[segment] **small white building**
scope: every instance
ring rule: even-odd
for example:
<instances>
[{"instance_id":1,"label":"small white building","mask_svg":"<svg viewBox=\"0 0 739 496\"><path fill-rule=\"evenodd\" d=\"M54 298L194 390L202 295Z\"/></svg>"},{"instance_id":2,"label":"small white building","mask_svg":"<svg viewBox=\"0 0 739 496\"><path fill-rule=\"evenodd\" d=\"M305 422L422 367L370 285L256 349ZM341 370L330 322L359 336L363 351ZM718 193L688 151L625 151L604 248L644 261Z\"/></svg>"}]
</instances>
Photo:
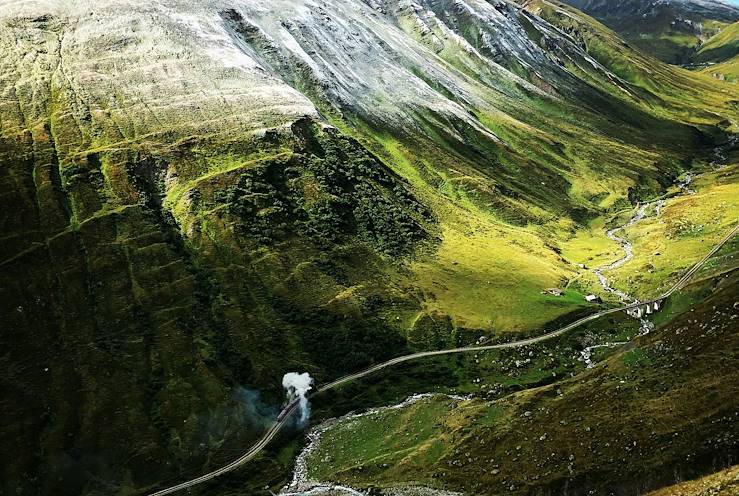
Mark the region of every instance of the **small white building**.
<instances>
[{"instance_id":1,"label":"small white building","mask_svg":"<svg viewBox=\"0 0 739 496\"><path fill-rule=\"evenodd\" d=\"M590 303L601 303L602 301L600 297L596 295L590 294L585 296L585 300Z\"/></svg>"}]
</instances>

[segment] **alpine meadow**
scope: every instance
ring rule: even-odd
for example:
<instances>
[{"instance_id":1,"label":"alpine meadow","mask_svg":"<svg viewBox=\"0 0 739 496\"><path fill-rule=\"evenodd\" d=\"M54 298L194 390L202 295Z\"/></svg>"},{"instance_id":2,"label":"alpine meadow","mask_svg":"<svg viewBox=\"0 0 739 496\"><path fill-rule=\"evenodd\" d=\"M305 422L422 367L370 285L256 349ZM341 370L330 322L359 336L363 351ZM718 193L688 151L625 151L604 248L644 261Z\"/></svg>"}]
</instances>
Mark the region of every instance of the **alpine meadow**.
<instances>
[{"instance_id":1,"label":"alpine meadow","mask_svg":"<svg viewBox=\"0 0 739 496\"><path fill-rule=\"evenodd\" d=\"M0 434L0 496L442 496L525 495L702 496L739 493L739 4L718 0L0 0Z\"/></svg>"}]
</instances>

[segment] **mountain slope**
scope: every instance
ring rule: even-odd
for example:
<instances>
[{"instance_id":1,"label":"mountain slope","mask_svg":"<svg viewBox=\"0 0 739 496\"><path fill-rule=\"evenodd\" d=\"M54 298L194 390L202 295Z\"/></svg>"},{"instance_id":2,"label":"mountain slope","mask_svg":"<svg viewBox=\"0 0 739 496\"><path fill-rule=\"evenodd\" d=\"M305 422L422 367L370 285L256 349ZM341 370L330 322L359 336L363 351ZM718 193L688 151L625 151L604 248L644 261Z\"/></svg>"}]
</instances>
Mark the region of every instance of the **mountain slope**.
<instances>
[{"instance_id":1,"label":"mountain slope","mask_svg":"<svg viewBox=\"0 0 739 496\"><path fill-rule=\"evenodd\" d=\"M736 243L724 255L732 268L716 266L682 296L694 301L710 296L646 336L639 337L591 369L553 384L516 393L495 401L437 396L375 415L353 417L329 424L321 435L323 440L307 457L308 474L318 480L335 482L361 488L419 485L472 494L638 494L731 465L737 452L737 393L735 372L726 370L724 364L736 359L737 333L735 298L739 276L736 270ZM521 355L535 358L552 352L534 348ZM498 359L480 354L478 362Z\"/></svg>"},{"instance_id":2,"label":"mountain slope","mask_svg":"<svg viewBox=\"0 0 739 496\"><path fill-rule=\"evenodd\" d=\"M734 100L733 90L726 85L716 86L714 81L699 74L666 64L660 64L651 57L643 54L622 43L614 32L578 11L558 3L542 0L532 0L525 3L524 7L570 35L598 62L608 67L619 77L647 93L643 94L636 93L643 98L638 103L656 112L674 119L688 119L692 122L699 123L704 119L715 120L715 114L719 113L731 117L725 124L730 126L734 119L734 110L725 111L721 109L724 105L731 105ZM698 109L704 110L695 115L690 115Z\"/></svg>"},{"instance_id":3,"label":"mountain slope","mask_svg":"<svg viewBox=\"0 0 739 496\"><path fill-rule=\"evenodd\" d=\"M701 45L727 25L739 20L739 8L730 3L719 0L675 0L669 1L627 0L612 1L598 0L565 0L566 3L596 18L614 30L639 49L664 61L675 64L685 64L691 61L696 50L700 49Z\"/></svg>"},{"instance_id":4,"label":"mountain slope","mask_svg":"<svg viewBox=\"0 0 739 496\"><path fill-rule=\"evenodd\" d=\"M739 490L739 467L735 466L704 477L697 480L688 481L650 493L650 496L707 496L713 494L730 494Z\"/></svg>"},{"instance_id":5,"label":"mountain slope","mask_svg":"<svg viewBox=\"0 0 739 496\"><path fill-rule=\"evenodd\" d=\"M716 78L736 82L739 78L739 21L725 28L706 42L701 48L695 58L698 63L707 64L707 67L701 69L703 73L711 75Z\"/></svg>"},{"instance_id":6,"label":"mountain slope","mask_svg":"<svg viewBox=\"0 0 739 496\"><path fill-rule=\"evenodd\" d=\"M705 74L709 75L717 79L733 82L739 81L739 55L725 61L700 70Z\"/></svg>"},{"instance_id":7,"label":"mountain slope","mask_svg":"<svg viewBox=\"0 0 739 496\"><path fill-rule=\"evenodd\" d=\"M586 307L577 291L558 301L540 293L543 288L562 285L577 271L556 248L590 220L661 192L681 170L708 160L711 149L737 126L735 86L658 65L629 80L613 59L601 61L583 49L581 40L545 19L508 2L425 0L420 2L353 0L159 2L153 5L125 1L6 1L0 3L0 312L6 325L1 359L6 443L3 449L3 490L23 494L86 494L140 491L165 479L208 466L257 435L271 410L253 399L257 388L269 406L281 402L280 375L299 368L322 380L401 353L428 340L405 337L443 328L445 342L465 343L482 335L529 332ZM603 46L621 45L610 33Z\"/></svg>"},{"instance_id":8,"label":"mountain slope","mask_svg":"<svg viewBox=\"0 0 739 496\"><path fill-rule=\"evenodd\" d=\"M701 46L694 60L700 63L711 62L723 62L739 54L739 21L728 26L712 37Z\"/></svg>"}]
</instances>

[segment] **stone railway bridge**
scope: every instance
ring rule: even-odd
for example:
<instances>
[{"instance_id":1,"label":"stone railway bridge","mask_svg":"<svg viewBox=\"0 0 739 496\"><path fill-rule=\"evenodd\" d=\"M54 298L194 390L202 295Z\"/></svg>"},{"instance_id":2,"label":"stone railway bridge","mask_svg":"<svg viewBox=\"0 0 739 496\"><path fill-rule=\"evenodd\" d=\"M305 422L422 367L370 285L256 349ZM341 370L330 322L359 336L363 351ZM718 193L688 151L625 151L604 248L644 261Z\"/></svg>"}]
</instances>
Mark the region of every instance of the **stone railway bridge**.
<instances>
[{"instance_id":1,"label":"stone railway bridge","mask_svg":"<svg viewBox=\"0 0 739 496\"><path fill-rule=\"evenodd\" d=\"M634 318L639 319L643 318L646 315L650 315L656 312L660 309L662 305L663 299L657 299L657 300L646 302L642 305L629 308L628 307L625 311L626 314Z\"/></svg>"}]
</instances>

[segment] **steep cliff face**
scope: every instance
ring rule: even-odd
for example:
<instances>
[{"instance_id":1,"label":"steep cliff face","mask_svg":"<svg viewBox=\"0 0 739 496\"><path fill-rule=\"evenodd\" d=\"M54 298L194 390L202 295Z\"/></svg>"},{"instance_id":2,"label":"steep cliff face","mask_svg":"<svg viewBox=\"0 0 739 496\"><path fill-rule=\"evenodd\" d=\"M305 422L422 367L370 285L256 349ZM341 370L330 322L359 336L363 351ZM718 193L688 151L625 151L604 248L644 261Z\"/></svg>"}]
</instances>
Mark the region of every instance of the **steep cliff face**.
<instances>
[{"instance_id":1,"label":"steep cliff face","mask_svg":"<svg viewBox=\"0 0 739 496\"><path fill-rule=\"evenodd\" d=\"M561 232L570 232L597 212L627 204L637 182L653 193L709 145L717 123L732 126L731 87L713 100L701 99L693 112L675 112L656 89L626 80L587 53L575 37L508 2L306 0L299 2L110 2L4 2L0 3L0 308L3 320L2 407L9 442L3 447L3 490L15 494L125 493L220 460L222 445L241 446L258 433L264 420L240 386L261 388L269 404L279 403L279 376L294 368L308 369L321 380L406 351L405 331L437 317L452 324L448 340L463 343L470 328L480 332L526 331L582 307L580 300L551 303L537 289L558 284L573 271L552 246ZM703 94L708 77L683 86L686 95ZM487 310L497 298L503 311Z\"/></svg>"}]
</instances>

